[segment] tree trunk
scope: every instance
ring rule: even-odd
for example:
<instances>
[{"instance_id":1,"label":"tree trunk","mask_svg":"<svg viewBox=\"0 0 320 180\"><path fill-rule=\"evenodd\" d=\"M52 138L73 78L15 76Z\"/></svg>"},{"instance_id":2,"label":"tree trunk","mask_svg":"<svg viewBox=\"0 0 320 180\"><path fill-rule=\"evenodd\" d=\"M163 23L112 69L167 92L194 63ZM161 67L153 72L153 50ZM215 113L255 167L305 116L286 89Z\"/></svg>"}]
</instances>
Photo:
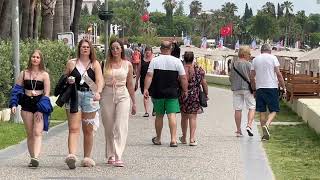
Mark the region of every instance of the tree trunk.
<instances>
[{"instance_id":1,"label":"tree trunk","mask_svg":"<svg viewBox=\"0 0 320 180\"><path fill-rule=\"evenodd\" d=\"M73 23L74 14L75 8L75 0L70 0L70 29Z\"/></svg>"},{"instance_id":2,"label":"tree trunk","mask_svg":"<svg viewBox=\"0 0 320 180\"><path fill-rule=\"evenodd\" d=\"M56 40L57 39L57 35L58 33L62 33L64 31L63 22L63 0L56 0L55 13L53 23L53 30L52 39Z\"/></svg>"},{"instance_id":3,"label":"tree trunk","mask_svg":"<svg viewBox=\"0 0 320 180\"><path fill-rule=\"evenodd\" d=\"M30 0L23 0L22 3L22 16L21 29L20 36L22 40L26 39L28 36L29 19L30 7Z\"/></svg>"},{"instance_id":4,"label":"tree trunk","mask_svg":"<svg viewBox=\"0 0 320 180\"><path fill-rule=\"evenodd\" d=\"M1 16L0 18L2 22L0 24L0 38L2 39L6 39L10 37L11 23L12 18L11 14L12 4L11 6L12 1L10 0L5 0L2 7Z\"/></svg>"},{"instance_id":5,"label":"tree trunk","mask_svg":"<svg viewBox=\"0 0 320 180\"><path fill-rule=\"evenodd\" d=\"M38 39L39 37L39 20L41 13L40 15L41 9L40 10L41 6L41 4L40 3L36 3L36 5L34 11L34 16L33 31L33 37L34 39Z\"/></svg>"},{"instance_id":6,"label":"tree trunk","mask_svg":"<svg viewBox=\"0 0 320 180\"><path fill-rule=\"evenodd\" d=\"M74 41L76 45L78 42L78 36L79 26L80 14L83 0L77 0L75 5L75 9L73 21L71 28L71 29L74 34Z\"/></svg>"},{"instance_id":7,"label":"tree trunk","mask_svg":"<svg viewBox=\"0 0 320 180\"><path fill-rule=\"evenodd\" d=\"M33 38L34 24L34 15L36 4L36 0L31 0L30 4L29 17L28 32L28 36L29 38Z\"/></svg>"},{"instance_id":8,"label":"tree trunk","mask_svg":"<svg viewBox=\"0 0 320 180\"><path fill-rule=\"evenodd\" d=\"M56 0L42 0L41 3L42 10L41 11L42 16L41 29L41 39L52 39L53 22L54 10L56 2Z\"/></svg>"},{"instance_id":9,"label":"tree trunk","mask_svg":"<svg viewBox=\"0 0 320 180\"><path fill-rule=\"evenodd\" d=\"M70 30L70 14L71 16L70 9L70 0L63 0L63 22L64 32L69 32Z\"/></svg>"},{"instance_id":10,"label":"tree trunk","mask_svg":"<svg viewBox=\"0 0 320 180\"><path fill-rule=\"evenodd\" d=\"M5 0L0 0L0 15L1 13L4 9L2 9L3 5Z\"/></svg>"}]
</instances>

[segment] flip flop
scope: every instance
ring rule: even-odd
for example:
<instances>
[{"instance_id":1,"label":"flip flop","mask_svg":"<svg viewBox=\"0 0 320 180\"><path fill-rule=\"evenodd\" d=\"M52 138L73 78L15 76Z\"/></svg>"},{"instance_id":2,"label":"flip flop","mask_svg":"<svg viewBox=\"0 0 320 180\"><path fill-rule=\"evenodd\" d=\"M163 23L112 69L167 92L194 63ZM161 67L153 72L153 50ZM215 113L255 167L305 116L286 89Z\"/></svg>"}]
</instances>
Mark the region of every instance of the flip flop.
<instances>
[{"instance_id":1,"label":"flip flop","mask_svg":"<svg viewBox=\"0 0 320 180\"><path fill-rule=\"evenodd\" d=\"M182 145L183 144L187 144L186 140L183 141L183 137L181 137L183 136L179 137L179 139Z\"/></svg>"},{"instance_id":2,"label":"flip flop","mask_svg":"<svg viewBox=\"0 0 320 180\"><path fill-rule=\"evenodd\" d=\"M152 140L153 144L156 145L161 145L161 142L159 140L157 143L156 139L157 141L157 137L153 137Z\"/></svg>"},{"instance_id":3,"label":"flip flop","mask_svg":"<svg viewBox=\"0 0 320 180\"><path fill-rule=\"evenodd\" d=\"M177 142L170 142L170 147L178 147L178 146Z\"/></svg>"}]
</instances>

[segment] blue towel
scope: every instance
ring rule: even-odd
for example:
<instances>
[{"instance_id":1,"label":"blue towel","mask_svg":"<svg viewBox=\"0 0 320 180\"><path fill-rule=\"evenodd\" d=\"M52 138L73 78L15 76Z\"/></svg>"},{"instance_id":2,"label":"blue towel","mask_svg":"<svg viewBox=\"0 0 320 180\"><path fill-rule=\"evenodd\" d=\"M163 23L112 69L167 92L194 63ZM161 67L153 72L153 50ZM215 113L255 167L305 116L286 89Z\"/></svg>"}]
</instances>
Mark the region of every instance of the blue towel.
<instances>
[{"instance_id":1,"label":"blue towel","mask_svg":"<svg viewBox=\"0 0 320 180\"><path fill-rule=\"evenodd\" d=\"M42 96L38 103L37 102L37 107L39 112L43 113L44 126L43 130L46 131L48 131L49 127L49 122L50 124L49 118L53 110L53 108L50 101L49 97L45 96Z\"/></svg>"},{"instance_id":2,"label":"blue towel","mask_svg":"<svg viewBox=\"0 0 320 180\"><path fill-rule=\"evenodd\" d=\"M18 106L20 98L24 95L24 87L20 85L16 84L15 84L11 91L11 95L9 103L9 108L16 107Z\"/></svg>"}]
</instances>

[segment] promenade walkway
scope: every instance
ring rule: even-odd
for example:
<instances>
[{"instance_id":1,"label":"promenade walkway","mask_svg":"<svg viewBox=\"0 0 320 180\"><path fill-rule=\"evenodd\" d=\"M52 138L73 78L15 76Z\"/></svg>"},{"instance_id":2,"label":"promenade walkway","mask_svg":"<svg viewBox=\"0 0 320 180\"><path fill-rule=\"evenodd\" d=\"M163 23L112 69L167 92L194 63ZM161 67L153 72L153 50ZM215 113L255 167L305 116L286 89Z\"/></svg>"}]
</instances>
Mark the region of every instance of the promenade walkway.
<instances>
[{"instance_id":1,"label":"promenade walkway","mask_svg":"<svg viewBox=\"0 0 320 180\"><path fill-rule=\"evenodd\" d=\"M97 164L95 168L88 168L78 167L74 170L69 170L63 161L67 154L67 125L64 124L52 129L44 138L42 154L40 158L40 167L37 169L31 169L26 166L29 160L25 141L18 145L0 151L0 179L112 179L132 179L136 180L153 179L198 179L221 180L231 180L254 179L265 180L274 179L267 161L256 127L254 129L255 133L253 138L248 137L246 132L244 137L240 138L236 138L234 133L235 129L232 106L232 93L228 90L209 87L209 107L205 109L205 113L199 115L198 121L197 136L198 146L194 147L180 144L177 148L173 148L169 147L169 131L167 121L164 121L163 137L162 141L163 145L157 146L152 145L151 139L155 134L153 117L143 118L142 94L137 93L138 107L138 115L130 117L129 124L129 134L126 148L123 159L126 166L123 168L118 168L106 165L104 156L105 150L103 127L101 126L95 136L95 143L93 153L93 157ZM178 125L178 135L181 135L180 125ZM82 151L77 154L81 160ZM178 124L180 124L180 116L178 116Z\"/></svg>"}]
</instances>

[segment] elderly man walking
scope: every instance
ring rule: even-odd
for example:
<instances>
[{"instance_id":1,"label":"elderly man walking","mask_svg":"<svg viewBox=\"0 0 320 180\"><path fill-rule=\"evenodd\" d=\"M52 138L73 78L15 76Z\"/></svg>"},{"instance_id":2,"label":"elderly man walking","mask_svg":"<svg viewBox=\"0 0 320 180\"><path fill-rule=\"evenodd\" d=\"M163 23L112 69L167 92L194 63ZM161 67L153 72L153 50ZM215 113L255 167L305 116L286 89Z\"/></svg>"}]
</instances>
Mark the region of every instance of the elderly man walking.
<instances>
[{"instance_id":1,"label":"elderly man walking","mask_svg":"<svg viewBox=\"0 0 320 180\"><path fill-rule=\"evenodd\" d=\"M270 136L269 130L269 126L274 118L275 118L276 114L280 110L279 105L278 89L279 85L283 88L284 92L286 92L285 83L282 75L279 69L280 64L276 56L271 55L271 46L267 44L263 44L261 48L261 54L254 58L252 63L250 80L251 78L251 83L255 83L256 91L256 111L260 113L260 122L263 132L262 140L269 140ZM267 117L266 113L268 107L269 113Z\"/></svg>"},{"instance_id":2,"label":"elderly man walking","mask_svg":"<svg viewBox=\"0 0 320 180\"><path fill-rule=\"evenodd\" d=\"M187 98L187 88L188 84L185 71L182 62L177 58L171 56L172 44L168 41L162 41L160 49L161 55L153 59L150 63L149 68L147 74L145 78L144 93L144 98L149 98L149 92L148 90L152 81L151 94L155 112L156 112L155 126L156 132L156 137L152 138L153 144L157 145L161 145L161 134L163 126L163 120L164 114L167 114L169 125L171 137L170 147L177 147L176 128L176 113L181 111L180 110L178 98L179 96L178 89L179 91L179 82L183 90L182 91L183 95Z\"/></svg>"}]
</instances>

